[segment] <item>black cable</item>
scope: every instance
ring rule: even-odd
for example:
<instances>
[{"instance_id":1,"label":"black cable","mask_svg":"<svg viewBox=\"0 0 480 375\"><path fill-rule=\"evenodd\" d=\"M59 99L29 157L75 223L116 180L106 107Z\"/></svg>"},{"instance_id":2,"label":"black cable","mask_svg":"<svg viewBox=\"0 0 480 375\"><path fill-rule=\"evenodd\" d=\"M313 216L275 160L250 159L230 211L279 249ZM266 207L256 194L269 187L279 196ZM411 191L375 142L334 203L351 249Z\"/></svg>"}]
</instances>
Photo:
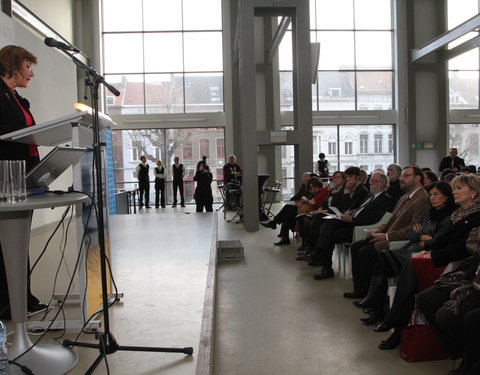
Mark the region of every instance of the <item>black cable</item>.
<instances>
[{"instance_id":1,"label":"black cable","mask_svg":"<svg viewBox=\"0 0 480 375\"><path fill-rule=\"evenodd\" d=\"M34 373L26 366L22 365L17 362L16 362L13 360L8 360L9 364L12 364L19 367L23 373L27 374L28 375L34 375Z\"/></svg>"}]
</instances>

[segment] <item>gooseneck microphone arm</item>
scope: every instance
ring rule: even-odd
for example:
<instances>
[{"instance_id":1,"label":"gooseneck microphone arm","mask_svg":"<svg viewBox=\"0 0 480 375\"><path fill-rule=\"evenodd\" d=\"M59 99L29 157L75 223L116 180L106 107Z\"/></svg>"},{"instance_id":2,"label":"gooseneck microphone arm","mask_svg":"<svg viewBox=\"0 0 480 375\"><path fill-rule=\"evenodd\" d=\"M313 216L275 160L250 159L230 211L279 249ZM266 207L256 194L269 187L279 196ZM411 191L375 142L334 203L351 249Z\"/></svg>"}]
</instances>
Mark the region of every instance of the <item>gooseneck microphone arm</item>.
<instances>
[{"instance_id":1,"label":"gooseneck microphone arm","mask_svg":"<svg viewBox=\"0 0 480 375\"><path fill-rule=\"evenodd\" d=\"M71 51L75 53L79 53L81 51L80 50L72 45L67 44L50 37L46 37L48 38L45 38L44 42L47 46L57 48L63 51Z\"/></svg>"}]
</instances>

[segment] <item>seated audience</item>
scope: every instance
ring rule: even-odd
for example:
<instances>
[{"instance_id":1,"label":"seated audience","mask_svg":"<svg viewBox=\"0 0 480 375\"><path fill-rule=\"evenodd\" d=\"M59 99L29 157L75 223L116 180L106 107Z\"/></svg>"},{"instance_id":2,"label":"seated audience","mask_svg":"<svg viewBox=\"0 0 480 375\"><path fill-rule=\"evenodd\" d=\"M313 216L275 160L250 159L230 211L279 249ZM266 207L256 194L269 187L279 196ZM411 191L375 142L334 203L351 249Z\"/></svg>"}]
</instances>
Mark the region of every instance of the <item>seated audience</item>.
<instances>
[{"instance_id":1,"label":"seated audience","mask_svg":"<svg viewBox=\"0 0 480 375\"><path fill-rule=\"evenodd\" d=\"M332 257L335 244L345 242L351 242L353 233L354 226L372 224L379 221L386 211L391 211L393 207L393 199L385 192L387 185L387 178L385 174L377 172L372 174L370 181L370 193L357 208L348 210L340 216L340 220L332 219L324 219L324 223L321 227L319 237L314 249L308 257L309 265L315 265L323 267L322 271L314 276L314 279L319 280L327 279L334 276L334 272L332 266Z\"/></svg>"},{"instance_id":2,"label":"seated audience","mask_svg":"<svg viewBox=\"0 0 480 375\"><path fill-rule=\"evenodd\" d=\"M389 241L407 240L406 235L412 222L418 221L429 208L429 202L428 195L423 186L423 174L420 168L414 164L403 168L400 178L400 185L405 194L401 198L396 204L391 217L388 222L375 229L368 232L365 239L356 242L350 247L351 255L353 283L354 291L344 293L344 298L365 298L369 288L374 265L379 253L389 247Z\"/></svg>"},{"instance_id":3,"label":"seated audience","mask_svg":"<svg viewBox=\"0 0 480 375\"><path fill-rule=\"evenodd\" d=\"M453 193L456 203L461 206L453 213L451 218L453 227L443 238L445 244L440 251L432 252L432 258L435 264L444 264L452 261L447 268L452 270L444 273L435 285L419 293L416 297L416 302L419 310L423 313L451 359L457 359L463 357L463 318L470 311L480 307L480 295L473 286L472 282L479 265L480 247L480 178L472 174L466 175L462 174L452 181Z\"/></svg>"},{"instance_id":4,"label":"seated audience","mask_svg":"<svg viewBox=\"0 0 480 375\"><path fill-rule=\"evenodd\" d=\"M341 204L338 200L342 207L337 207L342 212L347 209L353 209L358 208L368 194L369 193L366 187L360 181L360 168L352 166L347 168L344 173L346 181L345 187L343 189L343 195L341 199ZM305 241L307 241L304 246L305 247L304 251L305 255L309 254L314 248L318 240L318 235L320 232L320 227L324 222L322 213L324 212L322 210L315 215L315 222L308 236L304 234Z\"/></svg>"},{"instance_id":5,"label":"seated audience","mask_svg":"<svg viewBox=\"0 0 480 375\"><path fill-rule=\"evenodd\" d=\"M289 231L294 229L296 222L296 215L300 213L309 213L320 207L325 200L327 199L329 190L318 177L313 177L309 180L308 185L312 197L303 196L298 206L285 205L279 213L275 216L273 220L266 223L261 223L262 226L273 229L276 229L277 224L281 224L280 236L280 241L273 244L278 246L290 244L289 235ZM296 209L288 208L286 207L293 207Z\"/></svg>"},{"instance_id":6,"label":"seated audience","mask_svg":"<svg viewBox=\"0 0 480 375\"><path fill-rule=\"evenodd\" d=\"M384 318L384 304L388 287L386 278L398 276L403 267L412 255L421 251L429 251L438 245L438 240L444 236L451 226L450 215L456 207L454 201L450 185L444 182L435 182L428 189L431 208L423 216L419 222L413 223L406 236L409 241L406 245L398 249L387 249L379 254L373 272L369 290L367 296L360 302L355 301L354 305L360 308L368 308L369 316L361 320L367 325L371 325ZM394 338L397 338L396 347L400 338L400 330L398 330L397 335L391 338L389 342L392 347ZM382 331L382 327L376 326L375 331ZM408 323L410 308L406 314L407 321ZM407 305L407 301L403 300L403 309ZM405 290L405 286L399 286L400 291ZM384 344L380 349L387 349ZM392 328L389 322L388 329ZM413 294L411 294L411 300L413 300Z\"/></svg>"}]
</instances>

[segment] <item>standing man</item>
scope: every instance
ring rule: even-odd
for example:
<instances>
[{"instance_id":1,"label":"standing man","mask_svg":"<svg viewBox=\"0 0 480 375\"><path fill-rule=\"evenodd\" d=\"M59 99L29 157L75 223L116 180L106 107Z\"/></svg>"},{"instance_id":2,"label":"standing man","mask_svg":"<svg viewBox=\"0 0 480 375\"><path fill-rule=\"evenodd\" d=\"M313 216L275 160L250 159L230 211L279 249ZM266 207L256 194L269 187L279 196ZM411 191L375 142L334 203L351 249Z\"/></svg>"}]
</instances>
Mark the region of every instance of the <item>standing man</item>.
<instances>
[{"instance_id":1,"label":"standing man","mask_svg":"<svg viewBox=\"0 0 480 375\"><path fill-rule=\"evenodd\" d=\"M145 162L147 161L146 156L142 155L140 159L141 163L137 165L135 174L138 180L139 184L139 191L140 195L139 200L139 208L141 209L143 206L143 197L145 194L145 208L151 208L149 205L149 189L150 185L149 174L149 165Z\"/></svg>"},{"instance_id":2,"label":"standing man","mask_svg":"<svg viewBox=\"0 0 480 375\"><path fill-rule=\"evenodd\" d=\"M445 169L451 169L455 172L460 172L460 171L465 165L464 159L458 157L458 152L457 148L451 148L449 155L443 158L442 159L439 167L439 171L441 172Z\"/></svg>"},{"instance_id":3,"label":"standing man","mask_svg":"<svg viewBox=\"0 0 480 375\"><path fill-rule=\"evenodd\" d=\"M184 193L183 178L185 174L185 169L183 164L179 163L179 158L175 156L174 160L174 164L172 165L173 187L173 203L172 207L175 208L177 205L177 191L179 189L181 202L180 200L181 207L185 207L184 200Z\"/></svg>"}]
</instances>

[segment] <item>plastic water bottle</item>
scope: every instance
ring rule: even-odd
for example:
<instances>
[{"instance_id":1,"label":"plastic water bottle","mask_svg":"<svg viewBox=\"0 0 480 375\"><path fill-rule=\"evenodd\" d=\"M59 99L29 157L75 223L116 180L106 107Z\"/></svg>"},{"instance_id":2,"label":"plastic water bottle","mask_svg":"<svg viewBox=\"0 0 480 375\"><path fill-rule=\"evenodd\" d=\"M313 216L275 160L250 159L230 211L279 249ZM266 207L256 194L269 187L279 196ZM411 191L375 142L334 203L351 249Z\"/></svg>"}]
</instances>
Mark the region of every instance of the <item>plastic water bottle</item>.
<instances>
[{"instance_id":1,"label":"plastic water bottle","mask_svg":"<svg viewBox=\"0 0 480 375\"><path fill-rule=\"evenodd\" d=\"M0 320L0 375L9 375L10 373L9 368L9 364L7 356L6 341L7 334L6 333L6 327Z\"/></svg>"}]
</instances>

